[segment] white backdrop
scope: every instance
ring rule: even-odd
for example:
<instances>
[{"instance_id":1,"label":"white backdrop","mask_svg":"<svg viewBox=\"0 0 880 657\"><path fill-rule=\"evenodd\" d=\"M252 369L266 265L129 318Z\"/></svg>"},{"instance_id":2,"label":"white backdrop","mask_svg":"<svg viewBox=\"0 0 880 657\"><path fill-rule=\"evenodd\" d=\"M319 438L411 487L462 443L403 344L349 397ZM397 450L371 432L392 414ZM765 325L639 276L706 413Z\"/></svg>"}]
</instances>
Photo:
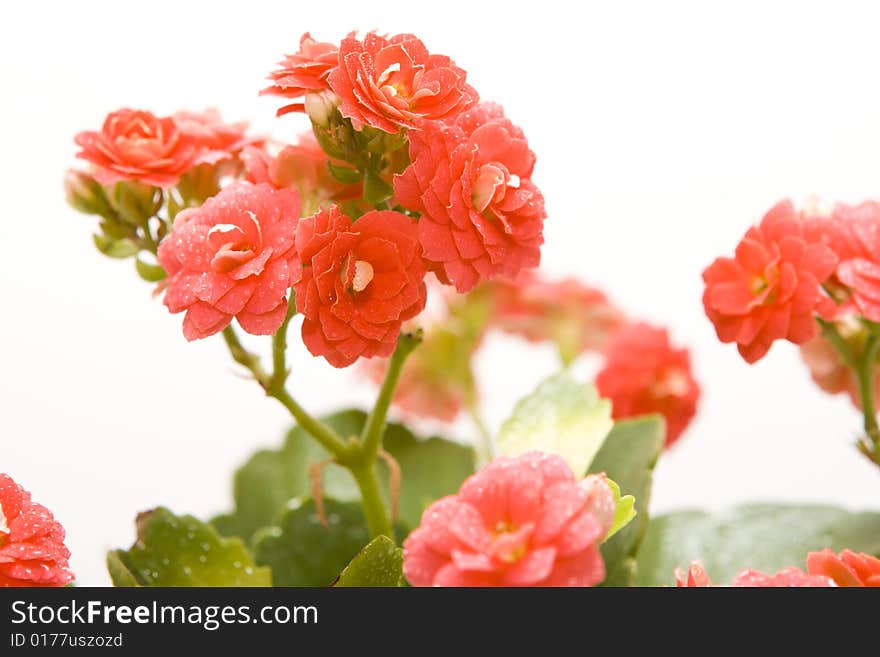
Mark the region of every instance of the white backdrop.
<instances>
[{"instance_id":1,"label":"white backdrop","mask_svg":"<svg viewBox=\"0 0 880 657\"><path fill-rule=\"evenodd\" d=\"M717 255L730 253L744 230L780 197L812 194L852 201L880 194L880 43L869 7L842 3L617 3L487 2L251 2L28 2L5 6L0 50L4 99L0 107L0 222L2 314L0 325L0 467L28 488L66 525L80 583L104 585L103 551L132 542L134 513L159 504L205 516L228 506L231 470L255 447L276 443L287 423L284 413L247 381L237 379L219 338L187 345L179 326L126 262L108 261L91 247L92 220L65 207L61 186L62 173L73 161L75 132L98 128L106 112L125 105L167 113L182 108L220 107L227 119L250 119L255 128L287 139L306 127L301 118L273 119L278 100L256 96L280 55L295 50L302 31L333 41L354 28L417 33L432 51L452 55L484 98L498 100L525 131L539 157L535 178L548 200L544 267L553 274L574 274L602 287L630 313L671 327L677 340L690 346L704 393L698 420L658 467L653 508L719 507L747 500L796 500L838 503L855 508L880 508L880 476L852 447L860 418L844 398L831 398L813 387L793 345L777 345L763 362L749 368L729 345L720 345L701 309L701 269ZM492 339L479 359L488 416L496 427L517 397L554 368L550 349L528 350L512 338ZM299 351L291 386L308 407L321 410L368 399L371 391L354 373L335 370Z\"/></svg>"}]
</instances>

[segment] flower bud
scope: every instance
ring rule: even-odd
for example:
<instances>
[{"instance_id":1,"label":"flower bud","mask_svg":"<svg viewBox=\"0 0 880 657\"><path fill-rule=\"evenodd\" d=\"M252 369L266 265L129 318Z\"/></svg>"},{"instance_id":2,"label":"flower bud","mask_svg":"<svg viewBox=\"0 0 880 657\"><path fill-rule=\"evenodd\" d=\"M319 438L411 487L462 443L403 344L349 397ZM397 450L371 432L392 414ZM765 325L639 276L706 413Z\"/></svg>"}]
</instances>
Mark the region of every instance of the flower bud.
<instances>
[{"instance_id":1,"label":"flower bud","mask_svg":"<svg viewBox=\"0 0 880 657\"><path fill-rule=\"evenodd\" d=\"M328 128L331 114L337 109L339 103L339 99L334 92L328 90L323 92L307 94L304 99L305 111L314 125L322 127Z\"/></svg>"},{"instance_id":2,"label":"flower bud","mask_svg":"<svg viewBox=\"0 0 880 657\"><path fill-rule=\"evenodd\" d=\"M116 183L111 192L109 201L118 214L122 221L134 226L139 226L143 224L156 214L160 208L163 198L160 190L156 187L135 181L124 181Z\"/></svg>"},{"instance_id":3,"label":"flower bud","mask_svg":"<svg viewBox=\"0 0 880 657\"><path fill-rule=\"evenodd\" d=\"M106 216L111 213L107 198L103 188L96 180L86 173L70 169L65 175L64 184L66 199L69 205L78 211L86 214Z\"/></svg>"}]
</instances>

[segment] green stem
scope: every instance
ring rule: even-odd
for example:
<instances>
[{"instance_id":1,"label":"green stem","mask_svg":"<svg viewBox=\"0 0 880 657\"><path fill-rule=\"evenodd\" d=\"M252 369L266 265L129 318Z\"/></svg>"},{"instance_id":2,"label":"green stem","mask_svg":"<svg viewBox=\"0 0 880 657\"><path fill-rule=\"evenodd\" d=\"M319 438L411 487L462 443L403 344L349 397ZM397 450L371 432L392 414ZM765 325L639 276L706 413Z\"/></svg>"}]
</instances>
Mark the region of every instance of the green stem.
<instances>
[{"instance_id":1,"label":"green stem","mask_svg":"<svg viewBox=\"0 0 880 657\"><path fill-rule=\"evenodd\" d=\"M148 217L141 226L143 234L142 242L145 249L154 255L157 255L158 245L152 234L152 232L149 223L150 219Z\"/></svg>"},{"instance_id":2,"label":"green stem","mask_svg":"<svg viewBox=\"0 0 880 657\"><path fill-rule=\"evenodd\" d=\"M478 467L485 465L491 461L495 455L495 451L494 442L486 424L477 406L474 402L467 403L467 410L472 422L477 430L478 439L475 445L475 449Z\"/></svg>"},{"instance_id":3,"label":"green stem","mask_svg":"<svg viewBox=\"0 0 880 657\"><path fill-rule=\"evenodd\" d=\"M271 383L273 387L283 388L285 384L289 374L286 364L287 336L289 324L291 320L296 313L296 308L294 300L294 292L291 290L288 301L288 311L282 324L273 336L272 343L273 370Z\"/></svg>"},{"instance_id":4,"label":"green stem","mask_svg":"<svg viewBox=\"0 0 880 657\"><path fill-rule=\"evenodd\" d=\"M880 333L871 333L865 345L861 360L856 369L860 398L864 419L864 429L867 437L870 441L870 445L866 445L873 453L875 460L880 459L880 429L878 425L874 395L874 366L880 346Z\"/></svg>"},{"instance_id":5,"label":"green stem","mask_svg":"<svg viewBox=\"0 0 880 657\"><path fill-rule=\"evenodd\" d=\"M818 318L816 319L821 327L823 336L829 341L838 353L846 366L854 370L858 368L858 360L849 345L839 333L834 323Z\"/></svg>"},{"instance_id":6,"label":"green stem","mask_svg":"<svg viewBox=\"0 0 880 657\"><path fill-rule=\"evenodd\" d=\"M856 353L839 332L834 323L818 319L823 335L836 350L844 364L853 371L857 380L859 397L863 415L865 436L857 442L859 450L872 461L880 466L880 427L877 420L876 401L874 395L874 367L880 347L880 331L873 325L868 325L868 336L860 353Z\"/></svg>"},{"instance_id":7,"label":"green stem","mask_svg":"<svg viewBox=\"0 0 880 657\"><path fill-rule=\"evenodd\" d=\"M332 428L313 417L295 401L284 386L284 377L275 372L270 375L263 369L257 356L243 348L234 330L230 324L223 331L223 336L234 360L248 369L267 394L280 402L290 413L301 427L310 434L324 447L342 462L350 458L352 449Z\"/></svg>"},{"instance_id":8,"label":"green stem","mask_svg":"<svg viewBox=\"0 0 880 657\"><path fill-rule=\"evenodd\" d=\"M375 459L363 465L349 468L358 486L361 496L362 506L369 532L372 538L383 535L394 538L393 529L382 494Z\"/></svg>"},{"instance_id":9,"label":"green stem","mask_svg":"<svg viewBox=\"0 0 880 657\"><path fill-rule=\"evenodd\" d=\"M412 333L400 335L396 348L389 361L388 367L376 402L363 428L361 436L361 453L366 463L372 463L378 455L387 423L387 414L389 409L406 360L422 339L422 332L419 330Z\"/></svg>"}]
</instances>

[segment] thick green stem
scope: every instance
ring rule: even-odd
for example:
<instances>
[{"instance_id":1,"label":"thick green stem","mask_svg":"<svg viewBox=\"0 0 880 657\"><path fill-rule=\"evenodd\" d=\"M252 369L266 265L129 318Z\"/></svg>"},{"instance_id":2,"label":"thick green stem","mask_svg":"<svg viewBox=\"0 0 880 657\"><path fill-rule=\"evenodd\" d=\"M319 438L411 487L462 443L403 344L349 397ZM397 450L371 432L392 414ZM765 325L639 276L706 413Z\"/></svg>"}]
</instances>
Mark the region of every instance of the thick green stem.
<instances>
[{"instance_id":1,"label":"thick green stem","mask_svg":"<svg viewBox=\"0 0 880 657\"><path fill-rule=\"evenodd\" d=\"M384 535L394 539L393 529L381 491L380 483L375 459L370 462L350 469L361 493L362 507L371 537Z\"/></svg>"},{"instance_id":2,"label":"thick green stem","mask_svg":"<svg viewBox=\"0 0 880 657\"><path fill-rule=\"evenodd\" d=\"M223 336L234 360L248 369L267 394L280 402L296 420L298 424L338 459L343 462L351 456L351 448L333 429L313 417L293 399L284 386L284 377L275 372L270 376L262 367L258 357L244 348L241 344L231 324L223 330Z\"/></svg>"},{"instance_id":3,"label":"thick green stem","mask_svg":"<svg viewBox=\"0 0 880 657\"><path fill-rule=\"evenodd\" d=\"M387 370L376 402L363 428L361 436L361 454L366 462L371 463L375 460L380 450L387 422L387 415L404 365L409 355L422 340L422 334L419 330L413 333L400 335L397 346L389 361Z\"/></svg>"}]
</instances>

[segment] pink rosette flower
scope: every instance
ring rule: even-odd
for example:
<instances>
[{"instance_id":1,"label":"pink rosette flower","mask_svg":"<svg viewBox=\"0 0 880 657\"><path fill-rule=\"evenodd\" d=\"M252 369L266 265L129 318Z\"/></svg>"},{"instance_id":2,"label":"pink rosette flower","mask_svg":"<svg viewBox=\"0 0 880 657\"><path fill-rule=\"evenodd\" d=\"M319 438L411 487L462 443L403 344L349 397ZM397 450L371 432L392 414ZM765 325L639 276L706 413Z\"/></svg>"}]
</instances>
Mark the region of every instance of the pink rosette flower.
<instances>
[{"instance_id":1,"label":"pink rosette flower","mask_svg":"<svg viewBox=\"0 0 880 657\"><path fill-rule=\"evenodd\" d=\"M814 575L808 574L795 567L788 567L781 570L774 575L770 575L754 570L744 570L736 576L733 582L733 587L832 587L837 586L833 580L823 575Z\"/></svg>"},{"instance_id":2,"label":"pink rosette flower","mask_svg":"<svg viewBox=\"0 0 880 657\"><path fill-rule=\"evenodd\" d=\"M340 98L340 111L358 130L365 124L389 133L395 133L401 128L419 127L424 120L442 119L461 111L478 100L477 92L466 83L466 72L455 65L449 57L430 54L420 40L411 34L405 34L387 37L370 32L362 41L351 34L341 42L338 53L339 65L330 71L327 79L330 87Z\"/></svg>"},{"instance_id":3,"label":"pink rosette flower","mask_svg":"<svg viewBox=\"0 0 880 657\"><path fill-rule=\"evenodd\" d=\"M402 213L372 210L354 221L333 206L301 221L296 231L296 249L301 266L294 282L297 310L304 316L302 339L312 355L322 356L334 367L347 367L361 357L390 356L396 345L403 322L413 318L425 307L427 293L424 281L425 274L413 220Z\"/></svg>"},{"instance_id":4,"label":"pink rosette flower","mask_svg":"<svg viewBox=\"0 0 880 657\"><path fill-rule=\"evenodd\" d=\"M293 189L275 190L270 185L238 182L229 186L197 208L185 210L177 216L171 233L160 244L157 258L169 277L160 285L165 291L164 303L171 313L186 312L183 324L184 336L189 340L204 338L223 330L234 317L246 332L259 335L272 334L280 327L288 311L287 292L299 267L294 248L295 231L300 211L299 197Z\"/></svg>"},{"instance_id":5,"label":"pink rosette flower","mask_svg":"<svg viewBox=\"0 0 880 657\"><path fill-rule=\"evenodd\" d=\"M234 157L247 145L261 140L249 137L245 134L248 127L248 122L227 123L223 121L219 111L210 107L203 112L195 112L183 111L175 113L172 117L179 131L184 135L190 138L201 150L197 160L198 164L213 164Z\"/></svg>"},{"instance_id":6,"label":"pink rosette flower","mask_svg":"<svg viewBox=\"0 0 880 657\"><path fill-rule=\"evenodd\" d=\"M0 473L0 587L63 587L75 579L69 569L68 561L70 554L64 543L65 531L47 508L32 501L30 494L5 474Z\"/></svg>"},{"instance_id":7,"label":"pink rosette flower","mask_svg":"<svg viewBox=\"0 0 880 657\"><path fill-rule=\"evenodd\" d=\"M530 452L515 458L506 457L497 459L465 481L458 494L445 497L429 506L423 514L421 524L404 542L404 574L412 586L592 586L604 580L605 568L598 547L611 527L614 514L613 495L603 475L592 475L578 483L567 464L558 455Z\"/></svg>"},{"instance_id":8,"label":"pink rosette flower","mask_svg":"<svg viewBox=\"0 0 880 657\"><path fill-rule=\"evenodd\" d=\"M786 339L796 344L804 344L818 333L815 315L829 319L835 312L836 305L821 286L834 273L838 258L828 246L814 238L806 228L803 214L796 210L790 201L783 201L769 211L758 226L750 228L738 246L734 258L718 258L702 273L706 288L702 299L706 314L712 322L721 342L736 342L740 353L747 362L754 363L765 355L775 340Z\"/></svg>"},{"instance_id":9,"label":"pink rosette flower","mask_svg":"<svg viewBox=\"0 0 880 657\"><path fill-rule=\"evenodd\" d=\"M278 64L278 68L270 74L269 78L274 83L260 93L294 99L301 98L310 93L316 93L329 89L327 78L330 72L337 66L339 59L339 48L335 44L317 41L307 32L300 38L300 49L294 54L288 55ZM304 111L304 104L300 102L287 105L276 111L278 116L297 111Z\"/></svg>"},{"instance_id":10,"label":"pink rosette flower","mask_svg":"<svg viewBox=\"0 0 880 657\"><path fill-rule=\"evenodd\" d=\"M94 167L92 174L96 180L105 185L124 180L134 180L159 187L168 187L177 183L182 175L198 163L203 150L193 138L182 132L172 117L159 118L148 112L129 109L121 109L106 116L101 132L87 131L77 134L75 140L80 149L76 157L89 161Z\"/></svg>"},{"instance_id":11,"label":"pink rosette flower","mask_svg":"<svg viewBox=\"0 0 880 657\"><path fill-rule=\"evenodd\" d=\"M636 322L619 331L609 342L605 351L605 364L596 377L596 386L601 396L611 400L614 418L619 419L655 413L663 414L666 422L666 448L675 443L695 416L701 389L692 373L688 349L674 347L670 342L667 330Z\"/></svg>"},{"instance_id":12,"label":"pink rosette flower","mask_svg":"<svg viewBox=\"0 0 880 657\"><path fill-rule=\"evenodd\" d=\"M447 123L433 122L425 124L423 131L409 132L411 165L394 179L394 193L404 207L420 213L419 236L429 266L445 284L453 284L460 293L469 292L479 281L504 276L514 279L522 270L539 265L545 215L543 197L531 180L535 158L522 131L505 118L499 105L481 104Z\"/></svg>"},{"instance_id":13,"label":"pink rosette flower","mask_svg":"<svg viewBox=\"0 0 880 657\"><path fill-rule=\"evenodd\" d=\"M824 576L830 578L840 587L880 587L880 559L871 555L844 550L837 555L832 549L826 549L819 552L813 552L808 555L806 564L808 574L815 576Z\"/></svg>"}]
</instances>

